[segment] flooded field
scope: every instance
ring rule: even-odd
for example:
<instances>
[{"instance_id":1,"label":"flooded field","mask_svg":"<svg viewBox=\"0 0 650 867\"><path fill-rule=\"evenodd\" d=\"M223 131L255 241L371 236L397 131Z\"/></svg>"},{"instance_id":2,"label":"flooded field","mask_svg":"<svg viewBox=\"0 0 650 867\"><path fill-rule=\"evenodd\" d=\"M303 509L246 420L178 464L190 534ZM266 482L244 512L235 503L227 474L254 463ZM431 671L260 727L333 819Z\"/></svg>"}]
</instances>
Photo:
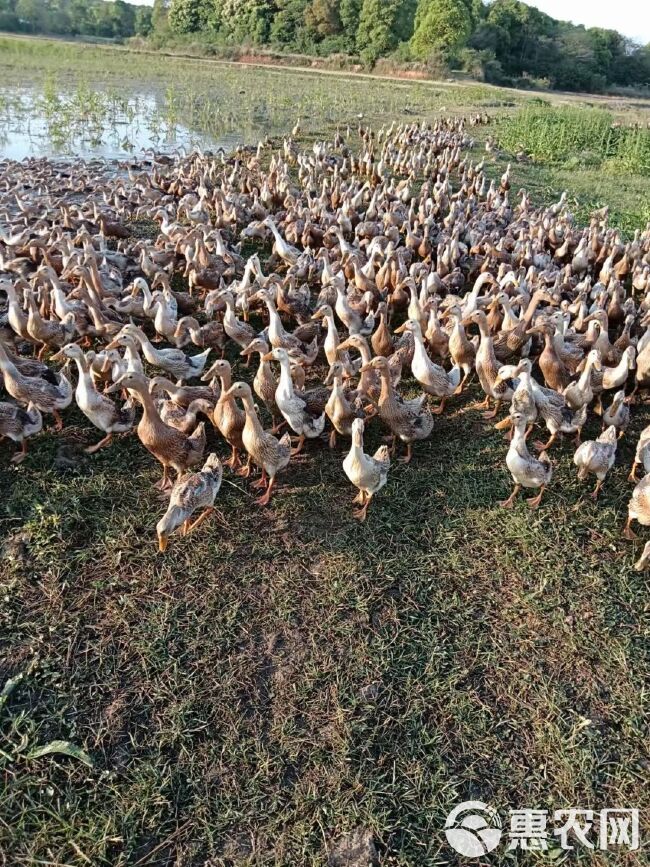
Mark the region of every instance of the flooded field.
<instances>
[{"instance_id":1,"label":"flooded field","mask_svg":"<svg viewBox=\"0 0 650 867\"><path fill-rule=\"evenodd\" d=\"M388 117L428 117L447 111L448 106L470 108L493 103L490 89L474 85L437 88L428 83L375 81L179 58L169 58L62 43L33 42L6 38L0 41L0 155L14 159L35 156L73 156L119 158L151 148L162 151L198 146L209 149L255 143L263 137L284 134L299 121L303 133L317 135L341 125L383 121ZM46 46L36 52L35 45Z\"/></svg>"}]
</instances>

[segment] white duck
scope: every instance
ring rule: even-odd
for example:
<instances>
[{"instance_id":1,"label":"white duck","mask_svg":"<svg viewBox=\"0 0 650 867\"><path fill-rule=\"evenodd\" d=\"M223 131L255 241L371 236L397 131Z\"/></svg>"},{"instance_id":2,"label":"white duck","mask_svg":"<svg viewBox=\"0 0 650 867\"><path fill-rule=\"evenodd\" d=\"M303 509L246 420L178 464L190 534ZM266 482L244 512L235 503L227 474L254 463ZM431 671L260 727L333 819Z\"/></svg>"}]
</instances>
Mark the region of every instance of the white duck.
<instances>
[{"instance_id":1,"label":"white duck","mask_svg":"<svg viewBox=\"0 0 650 867\"><path fill-rule=\"evenodd\" d=\"M291 454L298 454L302 449L306 439L314 439L320 436L324 429L326 418L325 412L315 413L309 409L308 403L296 394L291 374L291 361L287 351L281 348L276 348L266 356L264 360L275 360L280 363L281 373L275 396L277 407L291 428L299 437L299 443Z\"/></svg>"}]
</instances>

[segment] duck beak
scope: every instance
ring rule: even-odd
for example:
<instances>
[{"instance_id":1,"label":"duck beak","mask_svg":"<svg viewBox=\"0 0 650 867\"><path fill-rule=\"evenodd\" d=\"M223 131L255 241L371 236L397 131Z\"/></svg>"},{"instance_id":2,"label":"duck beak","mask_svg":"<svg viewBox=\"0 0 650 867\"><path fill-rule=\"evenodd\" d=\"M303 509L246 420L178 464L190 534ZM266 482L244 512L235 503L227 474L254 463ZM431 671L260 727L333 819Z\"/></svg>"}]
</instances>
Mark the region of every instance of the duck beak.
<instances>
[{"instance_id":1,"label":"duck beak","mask_svg":"<svg viewBox=\"0 0 650 867\"><path fill-rule=\"evenodd\" d=\"M273 352L269 352L262 356L262 361L270 361L274 360Z\"/></svg>"},{"instance_id":2,"label":"duck beak","mask_svg":"<svg viewBox=\"0 0 650 867\"><path fill-rule=\"evenodd\" d=\"M63 352L63 348L55 354L51 356L50 360L53 361L62 361L66 360L66 357Z\"/></svg>"},{"instance_id":3,"label":"duck beak","mask_svg":"<svg viewBox=\"0 0 650 867\"><path fill-rule=\"evenodd\" d=\"M112 394L117 392L121 390L122 388L121 380L117 380L117 381L107 388L104 393L107 394Z\"/></svg>"},{"instance_id":4,"label":"duck beak","mask_svg":"<svg viewBox=\"0 0 650 867\"><path fill-rule=\"evenodd\" d=\"M511 427L512 423L510 416L506 416L502 421L498 422L495 426L495 430L506 430Z\"/></svg>"},{"instance_id":5,"label":"duck beak","mask_svg":"<svg viewBox=\"0 0 650 867\"><path fill-rule=\"evenodd\" d=\"M408 321L407 321L400 326L394 330L394 334L400 334L404 333L407 327Z\"/></svg>"},{"instance_id":6,"label":"duck beak","mask_svg":"<svg viewBox=\"0 0 650 867\"><path fill-rule=\"evenodd\" d=\"M108 344L105 348L105 350L110 350L115 349L119 347L119 338L116 338Z\"/></svg>"},{"instance_id":7,"label":"duck beak","mask_svg":"<svg viewBox=\"0 0 650 867\"><path fill-rule=\"evenodd\" d=\"M369 364L361 365L363 366L359 369L359 373L369 372L373 369L371 363L367 363Z\"/></svg>"},{"instance_id":8,"label":"duck beak","mask_svg":"<svg viewBox=\"0 0 650 867\"><path fill-rule=\"evenodd\" d=\"M158 541L159 545L159 552L165 553L168 545L168 537L160 534Z\"/></svg>"}]
</instances>

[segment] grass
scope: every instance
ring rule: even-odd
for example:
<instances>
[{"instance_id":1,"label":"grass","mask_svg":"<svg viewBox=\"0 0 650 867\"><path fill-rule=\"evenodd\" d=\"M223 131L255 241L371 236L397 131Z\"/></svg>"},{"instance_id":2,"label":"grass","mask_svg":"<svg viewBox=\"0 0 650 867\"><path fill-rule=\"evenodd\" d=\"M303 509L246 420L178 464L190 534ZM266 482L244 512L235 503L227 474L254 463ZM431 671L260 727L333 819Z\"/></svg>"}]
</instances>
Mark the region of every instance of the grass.
<instances>
[{"instance_id":1,"label":"grass","mask_svg":"<svg viewBox=\"0 0 650 867\"><path fill-rule=\"evenodd\" d=\"M0 714L0 758L7 783L0 797L0 846L12 863L173 864L323 864L330 841L358 826L371 829L388 865L457 864L442 837L443 818L457 801L480 798L499 807L648 806L641 781L649 766L643 684L646 675L647 581L631 568L639 549L619 537L631 488L626 479L636 436L649 417L641 408L597 506L576 478L568 442L558 450L554 481L540 512L532 514L521 500L511 513L496 507L509 490L503 438L467 407L475 392L441 418L430 441L418 445L412 467L397 466L362 527L350 519L352 493L340 468L343 455L316 442L285 474L271 509L260 514L245 482L228 475L217 503L223 516L188 540L174 539L166 558L157 555L153 529L163 508L151 491L159 470L133 437L90 459L79 448L97 436L75 415L62 435L44 434L22 467L8 465L9 448L0 449L0 483L6 492L0 527L6 548L1 607L5 626L3 679L25 673ZM89 751L93 768L66 757L26 758L35 745L65 739ZM369 430L372 447L382 433L374 423Z\"/></svg>"},{"instance_id":2,"label":"grass","mask_svg":"<svg viewBox=\"0 0 650 867\"><path fill-rule=\"evenodd\" d=\"M590 487L577 481L568 440L554 452L555 474L540 511L532 514L521 499L509 513L496 505L511 491L503 438L469 406L479 397L477 390L452 402L428 441L417 445L412 466L396 465L362 527L351 519L353 491L341 471L343 452L315 442L283 474L270 509L257 510L248 483L227 473L217 504L221 514L186 540L174 537L166 557L157 554L154 526L165 508L152 491L160 469L133 436L118 440L112 449L88 458L81 449L100 438L77 411L67 411L64 433L46 432L33 443L24 465L9 464L13 447L0 443L0 618L0 690L9 685L0 701L0 851L6 864L21 865L323 865L334 842L359 827L371 831L386 866L461 865L442 833L446 813L461 800L481 799L497 807L506 822L508 808L641 807L648 816L647 644L648 628L647 579L631 568L641 548L619 537L632 487L626 480L638 433L650 420L647 406L638 405L598 505L585 496ZM305 137L328 135L335 122L426 116L512 100L494 89L372 82L243 69L135 56L130 72L161 94L169 85L170 63L175 71L173 101L182 119L187 98L220 100L226 115L241 89L241 123L258 104L272 130L303 112ZM566 186L583 209L603 198L631 229L647 203L647 180L536 161L513 164L514 185L527 185L536 200L551 200ZM102 81L130 99L122 53L33 42L33 81L59 70L53 98L60 98L62 81L97 91ZM640 854L573 852L572 864L647 864L647 839ZM36 748L62 740L86 750L93 766L61 753L32 757ZM504 145L489 170L497 178L512 154ZM18 62L0 49L8 88ZM369 424L368 449L375 449L383 432L376 421ZM489 856L489 864L513 864L504 846ZM516 111L518 105L482 107L494 116ZM541 859L529 853L516 861L531 866ZM151 227L141 222L132 231L148 236ZM236 375L250 379L251 371L236 365ZM594 418L584 436L599 433ZM226 456L216 437L209 445Z\"/></svg>"}]
</instances>

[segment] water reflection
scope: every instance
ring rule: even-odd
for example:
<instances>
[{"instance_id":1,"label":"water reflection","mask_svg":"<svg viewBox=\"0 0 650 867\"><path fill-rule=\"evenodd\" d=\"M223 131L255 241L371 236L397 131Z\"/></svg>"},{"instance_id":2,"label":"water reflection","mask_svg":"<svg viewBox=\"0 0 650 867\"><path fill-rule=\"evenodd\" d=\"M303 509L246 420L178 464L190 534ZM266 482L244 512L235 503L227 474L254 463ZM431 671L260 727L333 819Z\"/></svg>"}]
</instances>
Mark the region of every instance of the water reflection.
<instances>
[{"instance_id":1,"label":"water reflection","mask_svg":"<svg viewBox=\"0 0 650 867\"><path fill-rule=\"evenodd\" d=\"M155 91L133 93L127 96L91 91L77 91L71 96L61 91L40 92L35 88L0 88L0 157L18 160L28 157L124 158L151 148L164 152L171 152L178 148L190 149L196 145L203 150L232 149L242 143L255 143L263 135L264 125L268 120L263 105L246 130L224 131L218 135L209 134L182 121L195 114L175 105L169 94Z\"/></svg>"}]
</instances>

